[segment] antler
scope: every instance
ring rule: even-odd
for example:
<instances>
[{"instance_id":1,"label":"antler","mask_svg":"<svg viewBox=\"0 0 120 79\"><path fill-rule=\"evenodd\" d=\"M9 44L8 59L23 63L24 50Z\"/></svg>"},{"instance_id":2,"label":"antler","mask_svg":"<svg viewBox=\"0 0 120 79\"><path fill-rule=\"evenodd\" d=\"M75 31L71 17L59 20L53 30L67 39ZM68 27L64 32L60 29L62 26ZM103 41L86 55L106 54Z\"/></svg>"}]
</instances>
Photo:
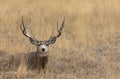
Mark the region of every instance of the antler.
<instances>
[{"instance_id":1,"label":"antler","mask_svg":"<svg viewBox=\"0 0 120 79\"><path fill-rule=\"evenodd\" d=\"M50 38L47 42L48 44L52 44L55 43L56 39L61 36L61 33L64 26L65 18L65 16L63 20L63 21L59 29L58 24L58 20L57 23L57 30L58 34L55 36L50 37Z\"/></svg>"},{"instance_id":2,"label":"antler","mask_svg":"<svg viewBox=\"0 0 120 79\"><path fill-rule=\"evenodd\" d=\"M29 38L30 42L35 45L39 45L39 41L33 37L29 34L28 29L26 29L23 18L22 16L22 23L20 24L20 28L24 35Z\"/></svg>"}]
</instances>

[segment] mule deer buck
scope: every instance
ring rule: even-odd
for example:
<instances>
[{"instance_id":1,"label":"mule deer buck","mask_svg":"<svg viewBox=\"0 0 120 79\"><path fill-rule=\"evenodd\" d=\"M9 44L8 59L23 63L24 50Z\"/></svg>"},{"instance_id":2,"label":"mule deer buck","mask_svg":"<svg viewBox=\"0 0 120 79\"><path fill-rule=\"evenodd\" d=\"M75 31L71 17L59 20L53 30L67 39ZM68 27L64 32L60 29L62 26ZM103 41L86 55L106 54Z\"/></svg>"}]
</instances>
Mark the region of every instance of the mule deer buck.
<instances>
[{"instance_id":1,"label":"mule deer buck","mask_svg":"<svg viewBox=\"0 0 120 79\"><path fill-rule=\"evenodd\" d=\"M35 52L23 53L18 53L4 56L0 58L0 66L2 66L4 70L5 69L13 69L13 67L16 68L18 68L20 64L21 60L21 57L24 58L25 63L27 67L27 69L40 69L38 70L44 69L46 65L48 62L48 47L50 44L54 44L55 43L57 38L61 36L61 32L64 26L65 17L60 27L58 27L58 21L57 24L57 30L58 34L54 36L51 36L49 40L45 41L40 41L35 38L29 34L28 30L25 26L23 19L22 17L22 21L20 25L20 28L23 34L24 35L28 38L33 45L36 45L37 49Z\"/></svg>"}]
</instances>

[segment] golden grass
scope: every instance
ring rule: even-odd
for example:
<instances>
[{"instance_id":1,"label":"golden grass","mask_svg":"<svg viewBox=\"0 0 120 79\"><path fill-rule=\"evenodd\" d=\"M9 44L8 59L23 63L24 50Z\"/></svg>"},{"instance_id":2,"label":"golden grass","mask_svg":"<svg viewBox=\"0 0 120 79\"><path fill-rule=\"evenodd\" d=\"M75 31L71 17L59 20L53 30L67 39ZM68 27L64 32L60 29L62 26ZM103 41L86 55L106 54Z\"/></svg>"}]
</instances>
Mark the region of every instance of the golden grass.
<instances>
[{"instance_id":1,"label":"golden grass","mask_svg":"<svg viewBox=\"0 0 120 79\"><path fill-rule=\"evenodd\" d=\"M58 20L60 25L64 16L66 17L65 26L63 30L62 36L59 38L55 44L49 47L50 51L49 54L50 54L48 67L49 65L50 69L44 76L40 74L31 73L34 71L26 71L23 76L21 76L22 79L24 78L39 79L37 78L44 79L98 79L119 79L120 77L120 21L120 1L118 0L49 0L51 1L45 0L0 0L0 50L4 51L7 53L15 53L35 51L35 46L31 45L27 38L23 36L21 32L19 27L21 19L21 16L23 16L27 27L28 27L33 35L37 38L41 40L45 40L47 39L52 35L56 33L56 21ZM9 71L11 72L4 72L7 74L4 76L12 76L11 79L15 78L14 77L14 71ZM20 67L20 71L15 73L19 75L21 71ZM2 79L3 77L4 73L0 75Z\"/></svg>"}]
</instances>

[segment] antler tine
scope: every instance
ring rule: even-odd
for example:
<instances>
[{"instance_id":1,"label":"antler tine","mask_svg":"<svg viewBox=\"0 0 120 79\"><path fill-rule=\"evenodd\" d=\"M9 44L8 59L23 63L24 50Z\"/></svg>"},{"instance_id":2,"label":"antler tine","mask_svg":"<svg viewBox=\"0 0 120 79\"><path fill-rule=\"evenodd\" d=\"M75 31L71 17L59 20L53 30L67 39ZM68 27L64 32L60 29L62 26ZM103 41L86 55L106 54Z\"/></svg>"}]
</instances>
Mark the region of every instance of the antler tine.
<instances>
[{"instance_id":1,"label":"antler tine","mask_svg":"<svg viewBox=\"0 0 120 79\"><path fill-rule=\"evenodd\" d=\"M59 31L62 31L63 26L64 28L65 17L64 18L60 28L59 27Z\"/></svg>"},{"instance_id":2,"label":"antler tine","mask_svg":"<svg viewBox=\"0 0 120 79\"><path fill-rule=\"evenodd\" d=\"M61 28L57 28L58 34L56 37L59 37L61 34L62 28L64 27L65 17L64 17L63 21L60 27ZM57 25L58 27L58 22Z\"/></svg>"},{"instance_id":3,"label":"antler tine","mask_svg":"<svg viewBox=\"0 0 120 79\"><path fill-rule=\"evenodd\" d=\"M58 19L57 21L57 30L58 28Z\"/></svg>"},{"instance_id":4,"label":"antler tine","mask_svg":"<svg viewBox=\"0 0 120 79\"><path fill-rule=\"evenodd\" d=\"M31 36L25 26L24 21L22 16L22 25L21 23L20 28L23 33L26 37L31 37Z\"/></svg>"}]
</instances>

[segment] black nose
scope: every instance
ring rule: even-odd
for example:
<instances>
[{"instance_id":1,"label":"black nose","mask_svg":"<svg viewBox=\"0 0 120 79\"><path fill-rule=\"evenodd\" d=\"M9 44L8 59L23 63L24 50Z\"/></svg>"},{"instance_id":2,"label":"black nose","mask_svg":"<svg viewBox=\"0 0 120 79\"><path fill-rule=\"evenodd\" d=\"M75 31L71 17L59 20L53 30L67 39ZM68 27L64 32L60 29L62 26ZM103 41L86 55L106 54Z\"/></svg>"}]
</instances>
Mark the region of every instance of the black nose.
<instances>
[{"instance_id":1,"label":"black nose","mask_svg":"<svg viewBox=\"0 0 120 79\"><path fill-rule=\"evenodd\" d=\"M43 53L45 50L45 48L42 48Z\"/></svg>"}]
</instances>

